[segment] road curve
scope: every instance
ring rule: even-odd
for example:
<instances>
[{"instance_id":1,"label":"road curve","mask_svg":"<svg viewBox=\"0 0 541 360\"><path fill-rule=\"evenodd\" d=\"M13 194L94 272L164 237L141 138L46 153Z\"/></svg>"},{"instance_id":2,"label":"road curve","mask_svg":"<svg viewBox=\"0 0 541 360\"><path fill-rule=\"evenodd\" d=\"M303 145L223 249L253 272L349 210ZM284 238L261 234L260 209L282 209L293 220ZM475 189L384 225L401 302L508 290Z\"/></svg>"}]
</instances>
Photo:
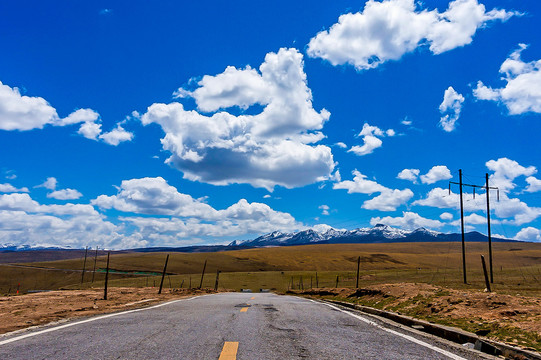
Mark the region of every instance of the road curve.
<instances>
[{"instance_id":1,"label":"road curve","mask_svg":"<svg viewBox=\"0 0 541 360\"><path fill-rule=\"evenodd\" d=\"M478 359L479 355L437 340L386 326L368 317L340 309L334 306L296 297L271 294L223 293L175 301L148 308L101 316L66 323L62 325L36 329L0 337L0 359L219 359L224 360L239 359L401 359Z\"/></svg>"}]
</instances>

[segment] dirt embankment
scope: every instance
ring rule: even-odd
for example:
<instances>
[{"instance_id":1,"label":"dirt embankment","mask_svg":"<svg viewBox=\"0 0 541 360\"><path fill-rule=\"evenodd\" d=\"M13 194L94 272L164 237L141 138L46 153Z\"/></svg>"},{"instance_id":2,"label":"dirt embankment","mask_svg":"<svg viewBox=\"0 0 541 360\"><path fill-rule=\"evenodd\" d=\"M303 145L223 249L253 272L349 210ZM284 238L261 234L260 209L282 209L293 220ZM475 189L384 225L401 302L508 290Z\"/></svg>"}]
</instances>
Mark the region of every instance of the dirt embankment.
<instances>
[{"instance_id":1,"label":"dirt embankment","mask_svg":"<svg viewBox=\"0 0 541 360\"><path fill-rule=\"evenodd\" d=\"M394 312L426 320L457 327L497 340L541 351L541 298L474 291L458 290L444 288L426 284L399 283L368 286L359 290L351 289L323 289L305 290L302 294L343 300Z\"/></svg>"},{"instance_id":2,"label":"dirt embankment","mask_svg":"<svg viewBox=\"0 0 541 360\"><path fill-rule=\"evenodd\" d=\"M88 290L69 290L45 292L25 295L0 297L0 334L33 326L40 325L69 318L87 316L137 308L165 301L183 298L191 295L212 292L207 290L190 290L184 289L171 291L167 290L158 295L156 288L110 288L108 292L108 300L103 300L103 290L94 289Z\"/></svg>"}]
</instances>

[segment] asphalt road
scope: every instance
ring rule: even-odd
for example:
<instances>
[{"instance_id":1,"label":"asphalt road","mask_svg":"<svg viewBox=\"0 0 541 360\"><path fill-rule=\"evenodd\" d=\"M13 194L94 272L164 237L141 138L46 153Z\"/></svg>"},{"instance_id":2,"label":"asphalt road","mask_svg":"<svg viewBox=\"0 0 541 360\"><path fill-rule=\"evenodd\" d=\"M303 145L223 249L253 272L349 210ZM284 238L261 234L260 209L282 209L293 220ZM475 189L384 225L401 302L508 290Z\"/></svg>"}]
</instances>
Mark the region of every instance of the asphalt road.
<instances>
[{"instance_id":1,"label":"asphalt road","mask_svg":"<svg viewBox=\"0 0 541 360\"><path fill-rule=\"evenodd\" d=\"M55 326L36 329L0 337L0 359L218 359L223 360L240 359L427 359L478 359L479 357L467 350L430 338L406 332L355 312L346 311L333 306L301 298L263 293L224 293L180 300L143 309L88 318Z\"/></svg>"}]
</instances>

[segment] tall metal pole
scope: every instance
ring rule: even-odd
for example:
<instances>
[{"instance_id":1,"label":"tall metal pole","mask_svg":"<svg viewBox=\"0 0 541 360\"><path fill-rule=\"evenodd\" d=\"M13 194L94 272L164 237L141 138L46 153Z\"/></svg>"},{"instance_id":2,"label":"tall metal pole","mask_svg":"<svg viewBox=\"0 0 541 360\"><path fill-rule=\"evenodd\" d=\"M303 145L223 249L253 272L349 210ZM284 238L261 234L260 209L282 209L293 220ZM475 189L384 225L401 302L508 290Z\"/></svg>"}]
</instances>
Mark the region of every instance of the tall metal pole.
<instances>
[{"instance_id":1,"label":"tall metal pole","mask_svg":"<svg viewBox=\"0 0 541 360\"><path fill-rule=\"evenodd\" d=\"M463 273L463 278L464 284L467 284L466 268L465 249L465 245L464 224L463 203L462 179L462 171L463 170L459 169L459 175L460 197L460 201L461 223L461 231L462 247L462 251Z\"/></svg>"},{"instance_id":2,"label":"tall metal pole","mask_svg":"<svg viewBox=\"0 0 541 360\"><path fill-rule=\"evenodd\" d=\"M82 285L84 280L84 276L86 268L87 255L88 251L88 247L89 246L85 247L85 253L83 267L82 271L81 284Z\"/></svg>"},{"instance_id":3,"label":"tall metal pole","mask_svg":"<svg viewBox=\"0 0 541 360\"><path fill-rule=\"evenodd\" d=\"M487 214L488 233L489 255L489 261L490 279L490 283L493 283L493 267L492 250L491 231L490 212L489 191L489 176L487 172L486 174L486 192Z\"/></svg>"}]
</instances>

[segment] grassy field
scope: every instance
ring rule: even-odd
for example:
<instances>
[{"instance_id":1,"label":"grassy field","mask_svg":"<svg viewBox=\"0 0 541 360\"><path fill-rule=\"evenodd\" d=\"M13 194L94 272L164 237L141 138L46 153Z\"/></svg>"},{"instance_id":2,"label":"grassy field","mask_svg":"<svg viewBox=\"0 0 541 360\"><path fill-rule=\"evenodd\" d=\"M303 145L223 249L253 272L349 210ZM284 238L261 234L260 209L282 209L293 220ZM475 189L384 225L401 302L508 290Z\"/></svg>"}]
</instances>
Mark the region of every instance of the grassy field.
<instances>
[{"instance_id":1,"label":"grassy field","mask_svg":"<svg viewBox=\"0 0 541 360\"><path fill-rule=\"evenodd\" d=\"M316 271L319 286L335 287L337 274L340 287L354 287L357 257L361 256L361 284L370 284L390 282L417 282L457 288L481 289L485 287L479 255L484 254L488 261L486 243L466 243L468 285L462 283L460 243L399 243L395 244L357 244L311 245L288 247L255 249L210 253L170 253L165 287L188 287L191 282L194 287L199 285L203 263L207 261L206 273L203 286L214 287L216 271L220 270L220 288L238 290L242 288L286 290L292 286L297 289L302 281L302 287L316 286ZM495 243L493 247L494 257L494 289L500 292L528 295L541 295L541 244L529 243ZM81 273L83 262L82 257L77 259L26 263L27 268L0 265L0 293L7 293L21 283L21 291L80 287ZM162 272L166 253L121 253L111 255L110 268L114 270L111 275L111 286L158 286L161 278L155 275ZM102 286L106 257L102 255L97 258L95 282L91 283L94 260L92 256L87 259L84 287Z\"/></svg>"}]
</instances>

